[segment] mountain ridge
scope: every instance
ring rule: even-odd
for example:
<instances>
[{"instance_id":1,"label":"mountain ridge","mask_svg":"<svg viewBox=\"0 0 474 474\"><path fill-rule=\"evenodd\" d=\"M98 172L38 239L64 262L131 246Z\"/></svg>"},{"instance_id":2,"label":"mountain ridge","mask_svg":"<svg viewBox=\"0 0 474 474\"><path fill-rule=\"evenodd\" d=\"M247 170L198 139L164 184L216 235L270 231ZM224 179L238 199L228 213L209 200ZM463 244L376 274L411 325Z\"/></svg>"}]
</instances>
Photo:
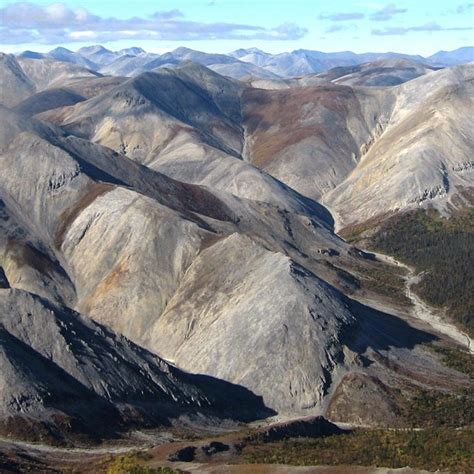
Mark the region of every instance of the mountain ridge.
<instances>
[{"instance_id":1,"label":"mountain ridge","mask_svg":"<svg viewBox=\"0 0 474 474\"><path fill-rule=\"evenodd\" d=\"M377 220L416 209L437 208L449 216L473 188L470 161L473 64L440 68L395 57L296 78L229 78L211 69L222 56L199 53L210 68L191 60L195 52L185 48L164 57L164 66L129 77L108 76L62 60L2 55L0 74L6 87L0 108L0 269L0 356L9 380L0 396L0 419L7 432L18 419L23 428L34 418L37 440L45 424L61 438L69 431L59 420L79 421L81 401L92 400L88 417L99 420L117 414L117 432L128 426L145 427L147 406L155 427L195 416L215 427L224 416L239 422L238 403L247 407L240 418L250 420L276 413L284 417L332 414L344 420L365 419L372 426L403 423L397 411L419 387L436 391L467 385L466 378L445 366L428 344L460 345L447 334L419 316L408 295L411 290L403 266L355 247L333 232L371 218ZM49 399L62 399L75 391L80 395L77 409L69 412ZM127 61L147 53L135 50L115 53ZM306 65L319 60L308 51L298 51ZM110 51L92 46L83 54L110 55ZM361 399L381 407L369 415ZM225 67L245 64L227 56ZM140 390L151 397L143 405ZM226 412L226 395L234 402ZM333 400L343 396L342 410ZM354 393L357 405L346 405Z\"/></svg>"},{"instance_id":2,"label":"mountain ridge","mask_svg":"<svg viewBox=\"0 0 474 474\"><path fill-rule=\"evenodd\" d=\"M135 74L161 66L175 64L187 59L226 73L235 78L250 76L268 78L273 76L292 77L315 73L319 73L334 67L349 66L386 59L399 58L438 67L452 66L474 60L474 47L464 47L449 52L441 51L427 57L392 52L382 53L354 53L350 51L334 52L333 53L302 49L274 54L266 53L256 48L242 49L225 54L206 53L182 47L160 55L146 52L141 48L134 47L114 52L98 45L81 48L76 53L61 47L46 53L23 52L18 55L35 59L50 57L59 60L74 63L93 70L114 75L126 73L126 75ZM244 68L245 64L253 64L252 68ZM124 56L130 56L128 61ZM233 69L229 68L232 63Z\"/></svg>"}]
</instances>

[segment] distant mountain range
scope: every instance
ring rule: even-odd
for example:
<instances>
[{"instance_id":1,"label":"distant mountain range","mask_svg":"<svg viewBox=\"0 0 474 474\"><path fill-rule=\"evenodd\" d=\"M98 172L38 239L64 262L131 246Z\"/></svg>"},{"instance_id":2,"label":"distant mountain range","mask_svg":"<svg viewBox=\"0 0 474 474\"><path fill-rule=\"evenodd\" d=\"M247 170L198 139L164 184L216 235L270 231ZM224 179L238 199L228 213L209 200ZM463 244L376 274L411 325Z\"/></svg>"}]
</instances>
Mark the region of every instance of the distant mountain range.
<instances>
[{"instance_id":1,"label":"distant mountain range","mask_svg":"<svg viewBox=\"0 0 474 474\"><path fill-rule=\"evenodd\" d=\"M474 47L465 47L450 51L441 51L429 57L391 52L383 53L369 53L357 54L350 51L330 53L301 49L290 52L271 54L256 48L240 49L227 54L215 54L202 52L182 47L161 55L147 52L141 48L135 47L114 51L97 45L82 48L74 52L60 46L47 53L39 53L31 51L25 51L17 55L21 58L39 59L49 58L71 63L108 75L117 75L132 76L164 66L173 66L185 61L193 61L222 74L239 79L246 77L269 79L280 77L286 78L318 73L337 67L348 67L370 62L391 59L403 59L429 66L443 67L456 65L474 61Z\"/></svg>"}]
</instances>

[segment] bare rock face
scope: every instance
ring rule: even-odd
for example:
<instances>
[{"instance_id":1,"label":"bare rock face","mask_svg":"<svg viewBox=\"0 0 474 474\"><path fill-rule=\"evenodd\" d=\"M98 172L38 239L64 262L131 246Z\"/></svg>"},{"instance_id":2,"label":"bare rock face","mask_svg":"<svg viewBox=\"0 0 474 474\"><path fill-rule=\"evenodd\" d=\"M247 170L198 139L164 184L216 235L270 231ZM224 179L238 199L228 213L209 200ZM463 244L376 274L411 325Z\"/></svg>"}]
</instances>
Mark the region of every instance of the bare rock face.
<instances>
[{"instance_id":1,"label":"bare rock face","mask_svg":"<svg viewBox=\"0 0 474 474\"><path fill-rule=\"evenodd\" d=\"M62 419L77 424L79 430L94 435L110 434L146 416L148 424L164 423L182 414L198 412L231 417L260 417L268 413L259 399L244 389L204 377L189 375L171 366L159 358L106 328L64 307L57 306L32 294L18 290L0 289L0 362L2 369L2 382L0 386L0 425L8 426L8 420L12 418L23 424L32 423L31 438L41 433L39 425L45 421L51 431L51 436L64 434L66 430L58 421ZM136 415L129 420L129 411L136 411Z\"/></svg>"},{"instance_id":2,"label":"bare rock face","mask_svg":"<svg viewBox=\"0 0 474 474\"><path fill-rule=\"evenodd\" d=\"M332 398L326 414L330 419L336 421L343 420L354 425L373 426L396 426L400 424L400 420L396 419L401 409L397 406L395 393L390 393L390 389L377 379L361 373L354 372L346 375L338 386Z\"/></svg>"},{"instance_id":3,"label":"bare rock face","mask_svg":"<svg viewBox=\"0 0 474 474\"><path fill-rule=\"evenodd\" d=\"M448 202L464 187L471 187L473 182L473 169L470 154L474 140L470 119L474 105L472 88L474 68L471 64L450 69L437 71L399 86L396 92L397 99L389 120L376 135L355 169L348 177L323 199L339 216L341 226L363 221L386 212L429 205L446 209Z\"/></svg>"},{"instance_id":4,"label":"bare rock face","mask_svg":"<svg viewBox=\"0 0 474 474\"><path fill-rule=\"evenodd\" d=\"M1 53L0 56L0 104L7 107L14 106L35 92L35 87L32 81L24 72L14 57L10 55Z\"/></svg>"},{"instance_id":5,"label":"bare rock face","mask_svg":"<svg viewBox=\"0 0 474 474\"><path fill-rule=\"evenodd\" d=\"M243 385L263 396L268 407L289 412L300 412L320 405L331 383L331 372L342 357L339 334L354 321L341 293L282 253L295 252L296 245L307 253L316 253L318 248L339 248L346 253L345 244L331 233L329 224L317 218L318 206L282 186L280 190L285 207L308 214L303 216L266 204L238 199L231 195L177 182L108 150L81 139L67 136L52 126L4 111L5 130L10 126L10 132L1 145L4 150L0 162L6 213L11 216L5 245L7 276L19 286L59 303L66 303L188 369ZM42 266L48 266L48 276L35 285L33 276ZM21 188L14 184L21 179L30 185ZM268 379L282 380L270 389ZM276 354L270 363L267 359L268 350ZM204 296L195 290L204 282ZM257 349L251 358L240 357ZM21 234L22 238L14 239L7 237ZM15 225L15 215L23 216Z\"/></svg>"},{"instance_id":6,"label":"bare rock face","mask_svg":"<svg viewBox=\"0 0 474 474\"><path fill-rule=\"evenodd\" d=\"M185 368L242 384L263 395L266 404L281 412L300 413L317 406L324 397L331 383L331 371L343 358L340 334L355 321L338 293L310 272L283 255L268 251L247 238L234 234L203 251L188 269L184 278L155 327L149 334L148 346L161 348L160 353ZM237 269L234 262L240 262Z\"/></svg>"}]
</instances>

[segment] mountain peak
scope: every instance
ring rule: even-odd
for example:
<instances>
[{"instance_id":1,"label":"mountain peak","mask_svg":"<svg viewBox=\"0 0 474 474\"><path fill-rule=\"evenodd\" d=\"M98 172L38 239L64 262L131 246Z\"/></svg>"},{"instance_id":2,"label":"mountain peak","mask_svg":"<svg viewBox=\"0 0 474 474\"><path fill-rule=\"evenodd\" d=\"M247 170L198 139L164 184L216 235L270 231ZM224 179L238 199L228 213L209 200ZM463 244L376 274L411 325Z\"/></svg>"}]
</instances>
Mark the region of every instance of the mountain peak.
<instances>
[{"instance_id":1,"label":"mountain peak","mask_svg":"<svg viewBox=\"0 0 474 474\"><path fill-rule=\"evenodd\" d=\"M119 54L124 55L137 56L141 54L145 54L146 52L143 48L139 47L132 47L128 48L122 49L118 51Z\"/></svg>"},{"instance_id":2,"label":"mountain peak","mask_svg":"<svg viewBox=\"0 0 474 474\"><path fill-rule=\"evenodd\" d=\"M52 53L72 53L74 52L64 47L57 47L48 52L51 54Z\"/></svg>"},{"instance_id":3,"label":"mountain peak","mask_svg":"<svg viewBox=\"0 0 474 474\"><path fill-rule=\"evenodd\" d=\"M171 54L176 55L181 55L189 53L194 53L199 52L190 48L184 47L178 47L171 52Z\"/></svg>"},{"instance_id":4,"label":"mountain peak","mask_svg":"<svg viewBox=\"0 0 474 474\"><path fill-rule=\"evenodd\" d=\"M106 48L101 45L92 45L87 47L83 47L77 50L77 53L82 54L88 54L107 53L112 53L112 51Z\"/></svg>"}]
</instances>

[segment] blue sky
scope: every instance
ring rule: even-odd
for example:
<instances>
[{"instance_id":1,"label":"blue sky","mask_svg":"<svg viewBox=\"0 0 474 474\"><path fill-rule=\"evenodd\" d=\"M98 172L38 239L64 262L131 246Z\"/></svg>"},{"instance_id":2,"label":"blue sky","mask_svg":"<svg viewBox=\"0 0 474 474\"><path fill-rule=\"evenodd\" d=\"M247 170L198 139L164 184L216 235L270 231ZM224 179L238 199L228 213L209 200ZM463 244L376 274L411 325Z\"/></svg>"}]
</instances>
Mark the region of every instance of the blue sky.
<instances>
[{"instance_id":1,"label":"blue sky","mask_svg":"<svg viewBox=\"0 0 474 474\"><path fill-rule=\"evenodd\" d=\"M290 1L178 0L172 1L114 0L71 0L58 3L41 0L17 3L0 0L0 50L14 52L26 49L46 51L60 45L74 50L84 45L101 44L114 50L131 46L140 46L149 51L160 52L168 51L182 45L195 49L212 52L228 52L237 48L254 46L273 53L303 48L325 51L394 51L427 55L442 49L449 50L474 44L474 2L425 0L397 2L372 0L325 2L296 0Z\"/></svg>"}]
</instances>

